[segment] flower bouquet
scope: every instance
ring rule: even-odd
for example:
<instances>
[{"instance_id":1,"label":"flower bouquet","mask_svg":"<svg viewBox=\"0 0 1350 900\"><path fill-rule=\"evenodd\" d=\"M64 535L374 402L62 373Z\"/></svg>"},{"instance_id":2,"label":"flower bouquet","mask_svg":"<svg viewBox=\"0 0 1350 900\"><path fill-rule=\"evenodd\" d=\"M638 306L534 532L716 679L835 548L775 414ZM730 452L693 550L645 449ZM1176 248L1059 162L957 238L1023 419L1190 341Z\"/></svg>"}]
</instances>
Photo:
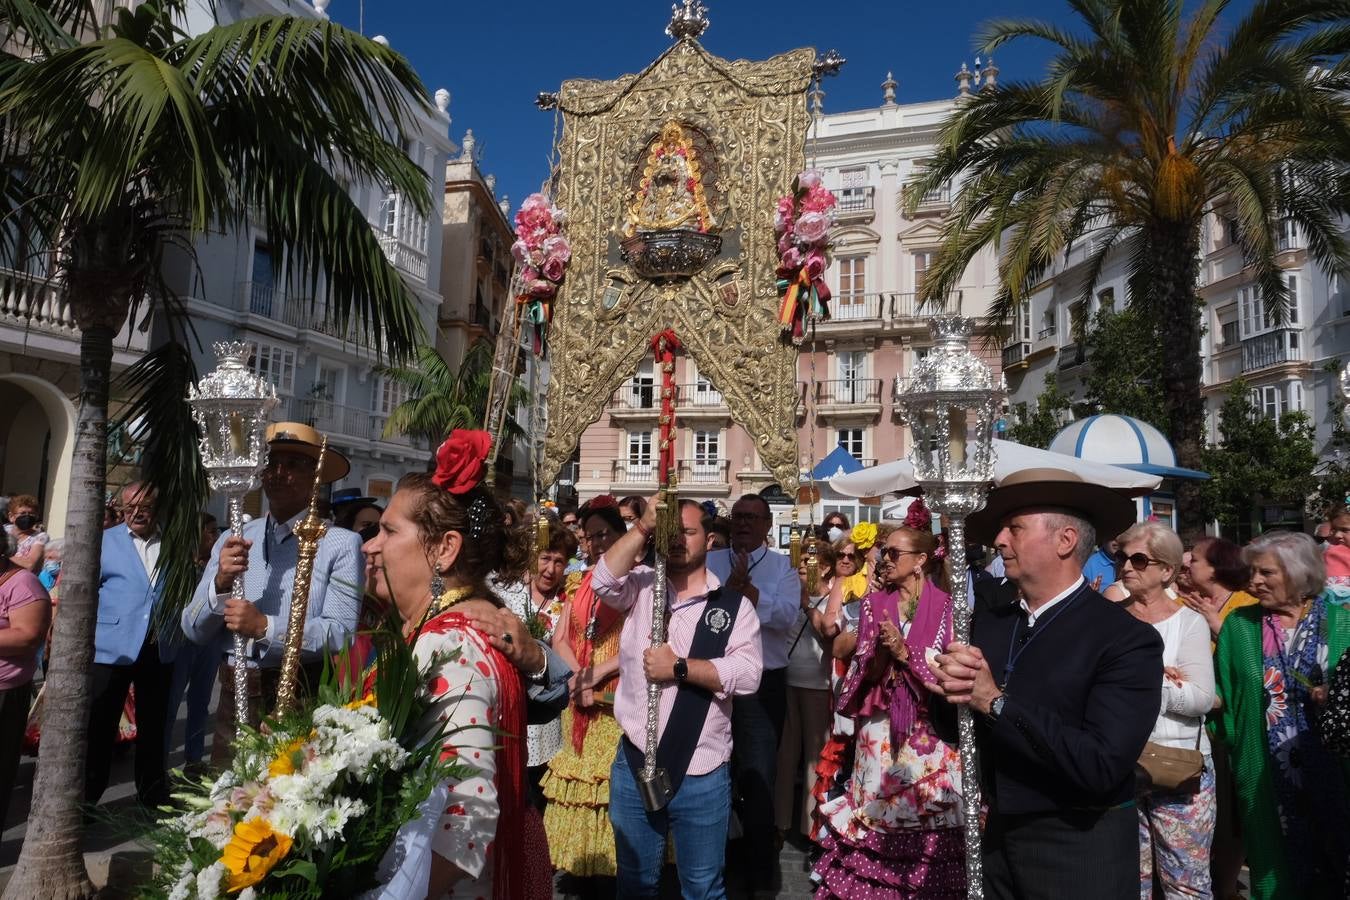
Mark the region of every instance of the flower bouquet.
<instances>
[{"instance_id":1,"label":"flower bouquet","mask_svg":"<svg viewBox=\"0 0 1350 900\"><path fill-rule=\"evenodd\" d=\"M357 895L393 878L389 869L402 861L386 858L403 825L425 815L424 806L446 780L474 771L442 748L448 736L443 725L428 731L421 722L430 701L427 673L420 668L393 615L375 634L376 666L369 679L352 679L345 660L326 670L316 703L236 739L232 766L212 782L204 782L174 796L188 810L152 832L157 874L142 896L182 900L235 895L241 898L320 898Z\"/></svg>"},{"instance_id":2,"label":"flower bouquet","mask_svg":"<svg viewBox=\"0 0 1350 900\"><path fill-rule=\"evenodd\" d=\"M512 254L520 267L517 303L524 307L523 313L534 326L533 349L536 355L543 355L546 349L547 328L552 316L552 303L563 280L571 257L571 247L561 228L566 220L565 213L551 203L543 193L533 193L525 200L515 217L516 240L512 246Z\"/></svg>"},{"instance_id":3,"label":"flower bouquet","mask_svg":"<svg viewBox=\"0 0 1350 900\"><path fill-rule=\"evenodd\" d=\"M777 288L782 299L778 318L784 337L799 345L805 332L805 320L808 315L828 319L830 292L823 277L828 264L829 237L836 200L834 194L823 186L821 172L807 169L796 176L791 193L779 198L774 223L779 258Z\"/></svg>"}]
</instances>

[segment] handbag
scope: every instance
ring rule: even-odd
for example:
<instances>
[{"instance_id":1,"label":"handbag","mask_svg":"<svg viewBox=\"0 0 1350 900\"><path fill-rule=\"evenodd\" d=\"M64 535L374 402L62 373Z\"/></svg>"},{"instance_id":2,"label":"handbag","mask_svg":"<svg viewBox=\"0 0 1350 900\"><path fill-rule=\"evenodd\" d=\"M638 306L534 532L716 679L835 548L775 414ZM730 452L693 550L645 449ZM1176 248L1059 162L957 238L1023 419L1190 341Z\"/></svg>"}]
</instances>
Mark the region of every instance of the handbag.
<instances>
[{"instance_id":1,"label":"handbag","mask_svg":"<svg viewBox=\"0 0 1350 900\"><path fill-rule=\"evenodd\" d=\"M1138 761L1138 768L1142 770L1147 779L1147 786L1141 786L1141 790L1149 790L1167 793L1174 792L1193 792L1198 790L1204 765L1204 756L1199 749L1203 727L1202 723L1197 736L1195 749L1170 747L1147 741Z\"/></svg>"}]
</instances>

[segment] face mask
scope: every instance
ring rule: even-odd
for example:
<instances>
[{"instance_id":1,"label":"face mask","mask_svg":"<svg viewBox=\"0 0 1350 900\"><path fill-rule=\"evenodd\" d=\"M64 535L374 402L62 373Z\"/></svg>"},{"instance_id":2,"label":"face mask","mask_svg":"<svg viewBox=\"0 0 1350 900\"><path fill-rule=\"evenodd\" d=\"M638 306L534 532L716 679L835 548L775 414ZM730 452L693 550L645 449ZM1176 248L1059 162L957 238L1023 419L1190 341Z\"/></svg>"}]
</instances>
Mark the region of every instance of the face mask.
<instances>
[{"instance_id":1,"label":"face mask","mask_svg":"<svg viewBox=\"0 0 1350 900\"><path fill-rule=\"evenodd\" d=\"M827 533L828 537L831 542L836 542L844 536L844 531L837 526L831 526Z\"/></svg>"},{"instance_id":2,"label":"face mask","mask_svg":"<svg viewBox=\"0 0 1350 900\"><path fill-rule=\"evenodd\" d=\"M29 514L25 514L17 517L14 523L17 529L21 531L26 531L30 530L36 525L37 521L36 516Z\"/></svg>"},{"instance_id":3,"label":"face mask","mask_svg":"<svg viewBox=\"0 0 1350 900\"><path fill-rule=\"evenodd\" d=\"M632 530L635 525L635 521L625 521L625 530L628 531Z\"/></svg>"},{"instance_id":4,"label":"face mask","mask_svg":"<svg viewBox=\"0 0 1350 900\"><path fill-rule=\"evenodd\" d=\"M49 560L44 562L43 571L47 573L54 574L60 570L61 566L61 560Z\"/></svg>"}]
</instances>

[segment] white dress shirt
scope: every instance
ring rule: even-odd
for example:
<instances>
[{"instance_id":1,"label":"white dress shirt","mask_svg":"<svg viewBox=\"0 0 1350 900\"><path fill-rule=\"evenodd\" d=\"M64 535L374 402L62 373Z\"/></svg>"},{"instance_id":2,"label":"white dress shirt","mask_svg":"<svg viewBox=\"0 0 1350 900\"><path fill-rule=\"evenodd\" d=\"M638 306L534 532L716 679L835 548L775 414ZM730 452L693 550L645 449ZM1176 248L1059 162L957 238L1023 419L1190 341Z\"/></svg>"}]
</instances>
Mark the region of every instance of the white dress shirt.
<instances>
[{"instance_id":1,"label":"white dress shirt","mask_svg":"<svg viewBox=\"0 0 1350 900\"><path fill-rule=\"evenodd\" d=\"M800 611L801 582L787 555L762 547L749 554L750 582L758 589L759 597L756 609L760 623L763 665L764 670L784 669L787 665L789 646L795 634L791 629ZM734 558L732 549L713 551L707 555L706 568L716 575L720 583L725 583L730 576Z\"/></svg>"},{"instance_id":2,"label":"white dress shirt","mask_svg":"<svg viewBox=\"0 0 1350 900\"><path fill-rule=\"evenodd\" d=\"M1077 591L1084 583L1085 579L1081 576L1068 588L1040 606L1034 611L1029 607L1024 597L1019 596L1019 605L1026 615L1028 628L1034 627L1038 619L1042 617L1053 607Z\"/></svg>"},{"instance_id":3,"label":"white dress shirt","mask_svg":"<svg viewBox=\"0 0 1350 900\"><path fill-rule=\"evenodd\" d=\"M157 531L147 538L138 537L127 525L127 530L131 537L134 548L144 567L148 578L153 584L155 576L160 550L160 535Z\"/></svg>"}]
</instances>

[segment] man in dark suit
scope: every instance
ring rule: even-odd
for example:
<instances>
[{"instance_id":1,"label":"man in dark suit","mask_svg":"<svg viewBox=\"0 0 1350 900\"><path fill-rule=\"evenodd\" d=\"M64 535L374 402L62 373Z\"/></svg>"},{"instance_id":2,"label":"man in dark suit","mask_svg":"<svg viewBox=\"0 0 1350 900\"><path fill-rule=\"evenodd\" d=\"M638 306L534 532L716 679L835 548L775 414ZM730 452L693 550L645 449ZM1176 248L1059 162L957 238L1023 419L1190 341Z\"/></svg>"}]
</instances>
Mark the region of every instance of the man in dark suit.
<instances>
[{"instance_id":1,"label":"man in dark suit","mask_svg":"<svg viewBox=\"0 0 1350 900\"><path fill-rule=\"evenodd\" d=\"M1134 504L1130 499L1057 470L1034 470L1012 476L991 493L988 507L968 520L971 537L992 541L1005 561L1007 581L981 593L973 625L971 646L952 644L934 663L939 689L951 703L968 705L976 712L983 794L990 808L983 843L986 896L994 900L1006 898L1137 898L1139 891L1139 845L1134 780L1135 765L1158 715L1162 678L1162 641L1156 631L1101 596L1085 582L1081 567L1097 546L1096 533L1118 534L1134 520Z\"/></svg>"}]
</instances>

